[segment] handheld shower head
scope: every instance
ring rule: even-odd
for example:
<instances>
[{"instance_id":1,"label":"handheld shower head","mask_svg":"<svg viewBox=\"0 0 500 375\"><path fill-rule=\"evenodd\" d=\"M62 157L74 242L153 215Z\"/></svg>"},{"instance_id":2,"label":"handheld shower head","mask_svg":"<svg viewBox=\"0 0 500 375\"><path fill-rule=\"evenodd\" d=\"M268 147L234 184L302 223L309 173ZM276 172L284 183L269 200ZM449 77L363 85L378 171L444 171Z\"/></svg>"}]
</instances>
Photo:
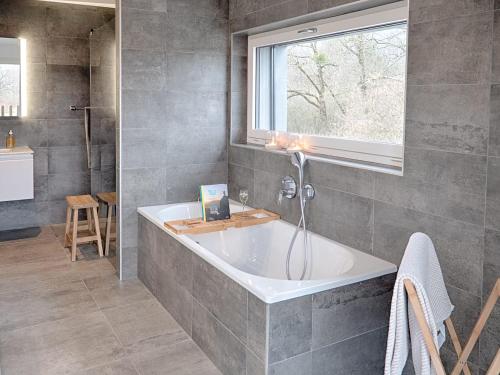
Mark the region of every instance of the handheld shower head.
<instances>
[{"instance_id":1,"label":"handheld shower head","mask_svg":"<svg viewBox=\"0 0 500 375\"><path fill-rule=\"evenodd\" d=\"M291 164L298 168L299 174L299 186L300 192L303 187L304 171L304 166L306 162L306 156L303 152L297 151L298 152L294 152L291 156Z\"/></svg>"},{"instance_id":2,"label":"handheld shower head","mask_svg":"<svg viewBox=\"0 0 500 375\"><path fill-rule=\"evenodd\" d=\"M302 170L307 160L305 155L303 152L297 151L299 152L294 152L291 156L291 161L292 165L296 166L300 170Z\"/></svg>"}]
</instances>

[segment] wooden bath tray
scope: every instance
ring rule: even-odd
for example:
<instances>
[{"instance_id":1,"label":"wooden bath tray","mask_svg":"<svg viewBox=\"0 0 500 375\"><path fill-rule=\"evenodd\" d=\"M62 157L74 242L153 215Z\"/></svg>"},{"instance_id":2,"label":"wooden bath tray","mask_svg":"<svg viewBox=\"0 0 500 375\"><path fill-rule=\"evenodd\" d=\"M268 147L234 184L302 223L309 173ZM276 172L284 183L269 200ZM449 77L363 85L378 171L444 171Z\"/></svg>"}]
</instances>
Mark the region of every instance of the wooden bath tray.
<instances>
[{"instance_id":1,"label":"wooden bath tray","mask_svg":"<svg viewBox=\"0 0 500 375\"><path fill-rule=\"evenodd\" d=\"M232 214L230 219L224 220L205 222L200 218L194 219L188 219L168 221L164 223L166 228L177 234L198 234L207 233L225 230L229 228L239 228L262 224L272 221L280 219L280 215L263 209L249 210L251 211L240 212Z\"/></svg>"}]
</instances>

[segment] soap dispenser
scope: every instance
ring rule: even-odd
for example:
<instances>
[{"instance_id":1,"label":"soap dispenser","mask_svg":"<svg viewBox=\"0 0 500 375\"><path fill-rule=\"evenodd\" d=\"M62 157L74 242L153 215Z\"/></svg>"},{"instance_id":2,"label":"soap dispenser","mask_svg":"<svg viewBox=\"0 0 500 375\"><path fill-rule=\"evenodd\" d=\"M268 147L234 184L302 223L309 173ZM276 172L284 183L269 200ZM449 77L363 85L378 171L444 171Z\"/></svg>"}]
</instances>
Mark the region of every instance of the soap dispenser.
<instances>
[{"instance_id":1,"label":"soap dispenser","mask_svg":"<svg viewBox=\"0 0 500 375\"><path fill-rule=\"evenodd\" d=\"M15 137L13 131L14 130L10 130L6 138L6 148L14 148L15 146Z\"/></svg>"}]
</instances>

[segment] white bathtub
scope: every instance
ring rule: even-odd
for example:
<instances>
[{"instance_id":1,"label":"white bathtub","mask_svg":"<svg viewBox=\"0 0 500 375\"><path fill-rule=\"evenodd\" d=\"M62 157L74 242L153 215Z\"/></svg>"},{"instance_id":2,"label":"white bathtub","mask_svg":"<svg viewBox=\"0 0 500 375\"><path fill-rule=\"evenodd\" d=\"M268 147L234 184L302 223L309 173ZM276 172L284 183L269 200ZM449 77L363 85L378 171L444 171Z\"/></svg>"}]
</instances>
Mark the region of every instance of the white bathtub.
<instances>
[{"instance_id":1,"label":"white bathtub","mask_svg":"<svg viewBox=\"0 0 500 375\"><path fill-rule=\"evenodd\" d=\"M393 264L310 232L312 252L312 265L307 280L287 280L285 260L291 238L296 227L282 220L246 228L235 228L220 232L196 235L177 235L166 229L163 225L165 221L201 217L201 204L199 202L138 208L139 213L169 234L191 250L266 303L273 303L322 291L392 273L396 271L396 266ZM303 256L301 235L298 235L291 262L291 274L296 277L300 274ZM231 212L241 211L241 206L231 201Z\"/></svg>"}]
</instances>

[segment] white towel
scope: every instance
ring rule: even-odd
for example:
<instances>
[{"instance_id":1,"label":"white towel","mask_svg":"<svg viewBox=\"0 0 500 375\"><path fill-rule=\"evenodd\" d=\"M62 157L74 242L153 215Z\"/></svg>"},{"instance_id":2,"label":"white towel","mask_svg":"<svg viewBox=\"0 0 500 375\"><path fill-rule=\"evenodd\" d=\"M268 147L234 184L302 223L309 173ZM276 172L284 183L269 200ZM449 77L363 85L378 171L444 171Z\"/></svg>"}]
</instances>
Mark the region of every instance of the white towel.
<instances>
[{"instance_id":1,"label":"white towel","mask_svg":"<svg viewBox=\"0 0 500 375\"><path fill-rule=\"evenodd\" d=\"M408 302L403 281L408 278L414 285L435 343L439 349L445 341L445 333L444 322L451 314L453 308L446 289L438 259L431 239L423 233L415 233L410 238L398 272L392 298L388 339L384 375L401 375L407 360L410 342L408 337L411 336L412 357L416 375L431 375L435 374L423 337L412 308L408 308Z\"/></svg>"}]
</instances>

